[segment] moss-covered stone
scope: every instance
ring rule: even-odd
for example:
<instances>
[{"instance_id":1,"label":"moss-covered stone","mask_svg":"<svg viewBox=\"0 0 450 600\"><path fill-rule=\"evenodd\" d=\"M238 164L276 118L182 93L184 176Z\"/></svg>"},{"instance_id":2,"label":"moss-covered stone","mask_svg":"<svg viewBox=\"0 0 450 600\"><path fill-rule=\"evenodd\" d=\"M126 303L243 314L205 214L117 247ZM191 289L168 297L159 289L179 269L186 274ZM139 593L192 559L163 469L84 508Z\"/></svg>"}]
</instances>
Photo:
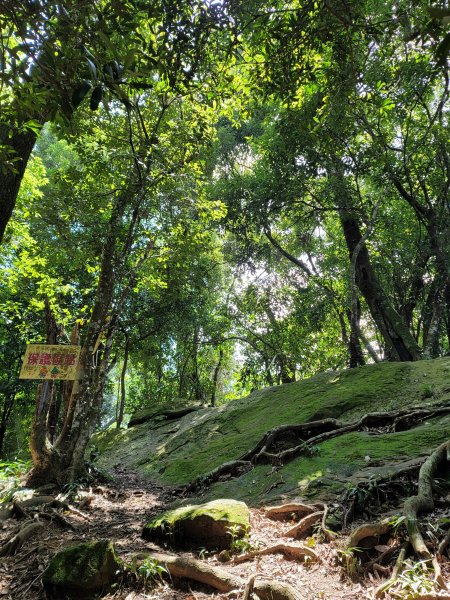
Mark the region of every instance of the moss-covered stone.
<instances>
[{"instance_id":1,"label":"moss-covered stone","mask_svg":"<svg viewBox=\"0 0 450 600\"><path fill-rule=\"evenodd\" d=\"M417 406L423 407L450 401L450 357L435 360L406 363L380 363L343 371L321 373L311 379L265 389L217 408L203 408L174 422L147 422L125 431L101 434L96 441L102 453L98 460L99 465L109 468L119 465L134 469L165 484L184 484L204 475L224 463L240 457L257 443L265 432L278 425L293 424L330 416L350 423L368 412L397 410ZM208 490L205 500L230 496L248 503L259 504L283 496L303 494L309 490L332 491L345 487L353 475L361 470L370 473L375 461L391 461L400 457L412 458L428 453L448 436L449 426L448 417L442 417L405 432L377 435L355 432L321 444L316 454L310 457L300 457L273 471L271 466L258 466L241 477L217 483ZM365 456L372 457L368 463Z\"/></svg>"},{"instance_id":2,"label":"moss-covered stone","mask_svg":"<svg viewBox=\"0 0 450 600\"><path fill-rule=\"evenodd\" d=\"M249 529L249 510L245 503L228 499L220 499L205 504L185 506L158 515L146 524L143 530L143 536L147 539L163 539L184 547L203 547L216 550L229 548L234 538L243 536Z\"/></svg>"},{"instance_id":3,"label":"moss-covered stone","mask_svg":"<svg viewBox=\"0 0 450 600\"><path fill-rule=\"evenodd\" d=\"M43 584L48 593L56 598L90 598L97 592L110 585L115 580L117 572L121 569L121 564L115 553L114 547L111 541L103 540L83 543L67 548L57 553L50 562L43 574Z\"/></svg>"}]
</instances>

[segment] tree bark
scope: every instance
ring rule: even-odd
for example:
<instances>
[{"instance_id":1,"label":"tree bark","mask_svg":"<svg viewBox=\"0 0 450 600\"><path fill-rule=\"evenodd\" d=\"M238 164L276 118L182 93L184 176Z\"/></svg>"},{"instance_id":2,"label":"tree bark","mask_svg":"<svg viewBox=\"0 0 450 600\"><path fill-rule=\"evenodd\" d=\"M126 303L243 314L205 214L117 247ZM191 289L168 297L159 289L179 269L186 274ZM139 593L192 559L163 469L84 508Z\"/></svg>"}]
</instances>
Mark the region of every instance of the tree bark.
<instances>
[{"instance_id":1,"label":"tree bark","mask_svg":"<svg viewBox=\"0 0 450 600\"><path fill-rule=\"evenodd\" d=\"M421 359L419 347L400 316L395 310L388 299L371 265L368 251L364 242L359 249L355 262L355 279L361 293L366 301L372 316L385 342L389 359L400 361L412 361ZM351 258L362 237L358 222L355 216L346 210L340 209L340 218L348 250Z\"/></svg>"},{"instance_id":2,"label":"tree bark","mask_svg":"<svg viewBox=\"0 0 450 600\"><path fill-rule=\"evenodd\" d=\"M30 130L21 132L0 124L0 146L2 153L7 152L7 158L14 162L10 165L6 165L5 170L1 172L0 183L0 243L3 239L4 233L13 211L22 180L28 161L36 140L36 134Z\"/></svg>"},{"instance_id":3,"label":"tree bark","mask_svg":"<svg viewBox=\"0 0 450 600\"><path fill-rule=\"evenodd\" d=\"M220 346L219 351L219 359L214 370L213 381L213 388L211 396L211 406L216 406L216 396L217 390L220 371L222 364L224 353L222 346Z\"/></svg>"},{"instance_id":4,"label":"tree bark","mask_svg":"<svg viewBox=\"0 0 450 600\"><path fill-rule=\"evenodd\" d=\"M127 370L129 354L130 343L129 342L129 337L126 333L126 338L124 350L124 358L121 372L120 381L120 396L119 407L117 417L117 428L120 429L123 421L124 412L126 397L125 379Z\"/></svg>"}]
</instances>

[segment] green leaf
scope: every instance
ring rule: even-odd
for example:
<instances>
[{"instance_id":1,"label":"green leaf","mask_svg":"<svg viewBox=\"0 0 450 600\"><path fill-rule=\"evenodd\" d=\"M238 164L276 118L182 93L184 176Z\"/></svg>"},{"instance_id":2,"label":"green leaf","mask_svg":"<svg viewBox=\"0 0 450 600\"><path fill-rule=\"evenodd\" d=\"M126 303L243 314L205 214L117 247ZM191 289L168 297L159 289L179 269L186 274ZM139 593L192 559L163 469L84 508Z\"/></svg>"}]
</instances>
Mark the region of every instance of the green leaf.
<instances>
[{"instance_id":1,"label":"green leaf","mask_svg":"<svg viewBox=\"0 0 450 600\"><path fill-rule=\"evenodd\" d=\"M93 91L90 100L90 109L94 111L98 109L100 103L103 97L103 89L101 85L100 86L96 86Z\"/></svg>"},{"instance_id":2,"label":"green leaf","mask_svg":"<svg viewBox=\"0 0 450 600\"><path fill-rule=\"evenodd\" d=\"M74 91L72 95L72 105L75 110L78 107L89 91L92 87L91 83L85 79Z\"/></svg>"},{"instance_id":3,"label":"green leaf","mask_svg":"<svg viewBox=\"0 0 450 600\"><path fill-rule=\"evenodd\" d=\"M92 79L96 80L97 78L97 69L93 61L88 58L86 58L87 63L92 76Z\"/></svg>"}]
</instances>

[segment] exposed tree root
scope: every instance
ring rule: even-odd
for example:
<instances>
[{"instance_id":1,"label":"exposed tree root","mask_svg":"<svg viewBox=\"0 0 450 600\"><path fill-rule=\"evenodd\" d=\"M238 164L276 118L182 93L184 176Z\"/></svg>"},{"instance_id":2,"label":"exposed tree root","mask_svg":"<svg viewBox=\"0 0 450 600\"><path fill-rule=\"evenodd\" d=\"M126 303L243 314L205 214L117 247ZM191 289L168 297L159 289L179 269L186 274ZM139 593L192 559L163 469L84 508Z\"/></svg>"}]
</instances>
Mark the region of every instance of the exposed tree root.
<instances>
[{"instance_id":1,"label":"exposed tree root","mask_svg":"<svg viewBox=\"0 0 450 600\"><path fill-rule=\"evenodd\" d=\"M242 598L242 600L251 600L251 597L253 593L255 578L256 580L256 575L252 575L247 582Z\"/></svg>"},{"instance_id":2,"label":"exposed tree root","mask_svg":"<svg viewBox=\"0 0 450 600\"><path fill-rule=\"evenodd\" d=\"M389 575L390 571L389 567L382 566L381 563L384 560L398 549L398 544L394 544L388 548L383 552L375 559L366 564L366 571L375 570L382 571L382 574L385 576Z\"/></svg>"},{"instance_id":3,"label":"exposed tree root","mask_svg":"<svg viewBox=\"0 0 450 600\"><path fill-rule=\"evenodd\" d=\"M29 516L27 509L31 509L31 513L35 509L52 509L49 511L55 513L55 509L61 509L72 513L86 520L90 520L89 516L66 502L52 496L36 496L20 502L16 501L13 502L13 510L16 515L22 518L28 518Z\"/></svg>"},{"instance_id":4,"label":"exposed tree root","mask_svg":"<svg viewBox=\"0 0 450 600\"><path fill-rule=\"evenodd\" d=\"M420 468L425 461L425 458L408 460L398 467L394 467L395 472L368 480L360 483L355 487L350 490L346 490L340 497L339 502L343 508L344 512L342 520L344 529L357 515L365 512L368 505L375 503L379 504L382 498L386 500L393 496L397 496L400 493L404 493L406 480L415 481ZM399 488L397 492L395 490L396 486Z\"/></svg>"},{"instance_id":5,"label":"exposed tree root","mask_svg":"<svg viewBox=\"0 0 450 600\"><path fill-rule=\"evenodd\" d=\"M441 574L440 566L435 556L430 552L425 543L419 526L418 515L423 512L430 512L434 509L433 490L433 481L436 474L442 463L447 462L447 454L450 447L450 440L439 446L424 463L420 469L418 483L418 491L417 495L411 497L406 500L403 511L406 521L406 525L410 541L413 548L418 557L424 560L431 561L435 572L435 579L437 583L441 588L445 588L446 586Z\"/></svg>"},{"instance_id":6,"label":"exposed tree root","mask_svg":"<svg viewBox=\"0 0 450 600\"><path fill-rule=\"evenodd\" d=\"M55 510L56 509L51 509L50 513L42 512L38 513L38 516L43 519L46 519L50 521L56 522L59 526L73 530L76 530L76 527L72 524Z\"/></svg>"},{"instance_id":7,"label":"exposed tree root","mask_svg":"<svg viewBox=\"0 0 450 600\"><path fill-rule=\"evenodd\" d=\"M268 507L264 509L266 517L275 520L283 520L289 518L294 514L297 516L302 516L310 514L317 510L317 506L300 503L289 503L278 506Z\"/></svg>"},{"instance_id":8,"label":"exposed tree root","mask_svg":"<svg viewBox=\"0 0 450 600\"><path fill-rule=\"evenodd\" d=\"M391 578L378 587L375 593L375 598L382 598L385 592L391 587L395 584L401 571L403 567L404 561L406 557L409 546L409 542L405 542L402 546L398 557L395 565L393 571Z\"/></svg>"},{"instance_id":9,"label":"exposed tree root","mask_svg":"<svg viewBox=\"0 0 450 600\"><path fill-rule=\"evenodd\" d=\"M447 457L447 450L450 446L450 441L447 441L436 449L424 463L420 469L418 483L418 494L409 498L405 501L403 512L406 518L406 524L411 543L415 551L421 559L429 559L431 555L424 542L418 523L418 514L425 512L430 512L434 509L433 490L433 480L438 469L442 462L446 461Z\"/></svg>"},{"instance_id":10,"label":"exposed tree root","mask_svg":"<svg viewBox=\"0 0 450 600\"><path fill-rule=\"evenodd\" d=\"M361 540L372 537L379 537L389 532L393 526L390 519L386 518L376 523L366 523L361 525L354 530L347 539L344 546L349 549L358 547Z\"/></svg>"},{"instance_id":11,"label":"exposed tree root","mask_svg":"<svg viewBox=\"0 0 450 600\"><path fill-rule=\"evenodd\" d=\"M154 419L159 418L162 420L176 420L181 418L204 407L201 405L195 405L183 408L176 410L162 410L161 412L148 415L144 415L130 419L128 424L128 428L133 427Z\"/></svg>"},{"instance_id":12,"label":"exposed tree root","mask_svg":"<svg viewBox=\"0 0 450 600\"><path fill-rule=\"evenodd\" d=\"M253 588L253 592L262 600L303 600L304 598L303 594L298 590L289 584L283 583L270 579L256 579Z\"/></svg>"},{"instance_id":13,"label":"exposed tree root","mask_svg":"<svg viewBox=\"0 0 450 600\"><path fill-rule=\"evenodd\" d=\"M258 550L249 552L245 554L236 556L233 560L233 564L239 564L253 559L260 556L269 555L280 553L287 557L287 558L303 562L306 559L310 559L317 562L321 562L319 557L316 552L310 548L303 546L292 546L284 544L277 544L260 550Z\"/></svg>"},{"instance_id":14,"label":"exposed tree root","mask_svg":"<svg viewBox=\"0 0 450 600\"><path fill-rule=\"evenodd\" d=\"M438 554L443 555L450 541L450 528L447 532L447 533L443 539L440 543L438 549Z\"/></svg>"},{"instance_id":15,"label":"exposed tree root","mask_svg":"<svg viewBox=\"0 0 450 600\"><path fill-rule=\"evenodd\" d=\"M154 559L163 564L172 577L186 578L194 580L210 586L221 592L227 592L238 589L244 589L246 582L240 578L219 567L213 567L201 561L195 559L160 553L151 553L150 556ZM251 593L255 594L262 600L301 600L302 597L299 591L288 584L282 583L269 579L255 579L253 581L253 589Z\"/></svg>"},{"instance_id":16,"label":"exposed tree root","mask_svg":"<svg viewBox=\"0 0 450 600\"><path fill-rule=\"evenodd\" d=\"M235 589L243 588L246 583L242 579L219 567L213 567L206 563L199 560L180 556L161 553L151 553L149 556L165 566L165 567L172 577L186 578L191 579L210 586L221 592L228 592Z\"/></svg>"},{"instance_id":17,"label":"exposed tree root","mask_svg":"<svg viewBox=\"0 0 450 600\"><path fill-rule=\"evenodd\" d=\"M252 469L252 464L250 461L240 460L235 460L223 464L213 470L207 474L199 477L189 484L185 489L186 493L194 492L200 488L207 487L213 483L218 481L222 478L227 476L231 478L242 474Z\"/></svg>"},{"instance_id":18,"label":"exposed tree root","mask_svg":"<svg viewBox=\"0 0 450 600\"><path fill-rule=\"evenodd\" d=\"M410 428L429 418L450 413L450 406L438 406L428 409L418 408L389 412L379 412L369 413L352 423L343 423L335 419L325 419L298 424L282 425L269 430L259 441L256 445L236 460L230 461L191 482L185 491L190 492L209 486L224 477L236 477L249 470L256 464L267 464L281 465L301 455L309 455L313 453L315 446L327 440L355 431L386 428L390 431L403 430ZM277 446L291 444L289 448L277 452Z\"/></svg>"},{"instance_id":19,"label":"exposed tree root","mask_svg":"<svg viewBox=\"0 0 450 600\"><path fill-rule=\"evenodd\" d=\"M450 594L446 593L428 593L426 594L422 594L415 597L415 600L450 600Z\"/></svg>"},{"instance_id":20,"label":"exposed tree root","mask_svg":"<svg viewBox=\"0 0 450 600\"><path fill-rule=\"evenodd\" d=\"M306 516L299 521L300 522L287 531L283 533L283 537L288 537L297 538L305 534L314 524L320 520L324 514L324 511L318 511Z\"/></svg>"},{"instance_id":21,"label":"exposed tree root","mask_svg":"<svg viewBox=\"0 0 450 600\"><path fill-rule=\"evenodd\" d=\"M447 462L450 448L450 440L439 446L423 463L419 472L417 494L408 498L405 502L403 510L409 541L402 546L393 571L391 578L380 586L376 592L376 597L382 597L385 592L395 584L402 569L408 547L411 545L417 557L422 560L424 565L434 569L435 583L441 588L446 588L437 557L429 550L421 533L418 515L424 512L430 512L434 509L433 490L433 484L439 469ZM393 528L388 518L376 523L368 523L362 525L353 531L347 540L345 545L347 549L358 547L364 538L378 537L387 533ZM450 540L450 530L438 546L438 554L442 555ZM439 598L438 594L429 596Z\"/></svg>"},{"instance_id":22,"label":"exposed tree root","mask_svg":"<svg viewBox=\"0 0 450 600\"><path fill-rule=\"evenodd\" d=\"M32 537L43 527L43 523L37 521L25 524L17 533L0 547L0 556L9 556L15 554L23 545L28 539Z\"/></svg>"}]
</instances>

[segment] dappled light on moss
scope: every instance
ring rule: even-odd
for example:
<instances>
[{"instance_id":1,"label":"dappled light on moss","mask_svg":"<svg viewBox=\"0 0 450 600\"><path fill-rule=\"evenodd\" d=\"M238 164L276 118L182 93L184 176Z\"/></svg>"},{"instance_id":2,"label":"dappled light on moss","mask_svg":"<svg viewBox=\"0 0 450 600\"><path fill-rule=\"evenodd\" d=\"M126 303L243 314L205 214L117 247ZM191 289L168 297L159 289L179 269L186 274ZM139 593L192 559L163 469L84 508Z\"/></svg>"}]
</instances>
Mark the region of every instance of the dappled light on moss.
<instances>
[{"instance_id":1,"label":"dappled light on moss","mask_svg":"<svg viewBox=\"0 0 450 600\"><path fill-rule=\"evenodd\" d=\"M306 489L310 483L310 482L315 480L323 476L323 471L319 470L311 474L299 481L298 482L298 487L300 491Z\"/></svg>"},{"instance_id":2,"label":"dappled light on moss","mask_svg":"<svg viewBox=\"0 0 450 600\"><path fill-rule=\"evenodd\" d=\"M421 391L424 381L437 391L426 405L442 403L450 399L446 370L450 365L449 357L436 360L411 363L380 363L337 373L323 373L304 381L264 389L219 408L205 408L152 430L150 422L135 426L128 431L126 436L117 435L99 459L100 465L107 468L119 463L140 470L149 477L173 485L188 483L222 464L240 457L258 442L262 435L275 426L329 418L350 422L373 410L389 411L424 405ZM343 487L354 474L365 477L382 468L382 462L414 457L428 452L444 438L450 426L448 417L439 417L409 430L390 433L386 431L354 432L321 443L312 455L300 457L272 471L270 466L257 466L238 478L216 483L204 493L207 499L229 496L255 504L263 502L264 498L294 494L301 482L305 492L320 485L322 495L339 486Z\"/></svg>"}]
</instances>

